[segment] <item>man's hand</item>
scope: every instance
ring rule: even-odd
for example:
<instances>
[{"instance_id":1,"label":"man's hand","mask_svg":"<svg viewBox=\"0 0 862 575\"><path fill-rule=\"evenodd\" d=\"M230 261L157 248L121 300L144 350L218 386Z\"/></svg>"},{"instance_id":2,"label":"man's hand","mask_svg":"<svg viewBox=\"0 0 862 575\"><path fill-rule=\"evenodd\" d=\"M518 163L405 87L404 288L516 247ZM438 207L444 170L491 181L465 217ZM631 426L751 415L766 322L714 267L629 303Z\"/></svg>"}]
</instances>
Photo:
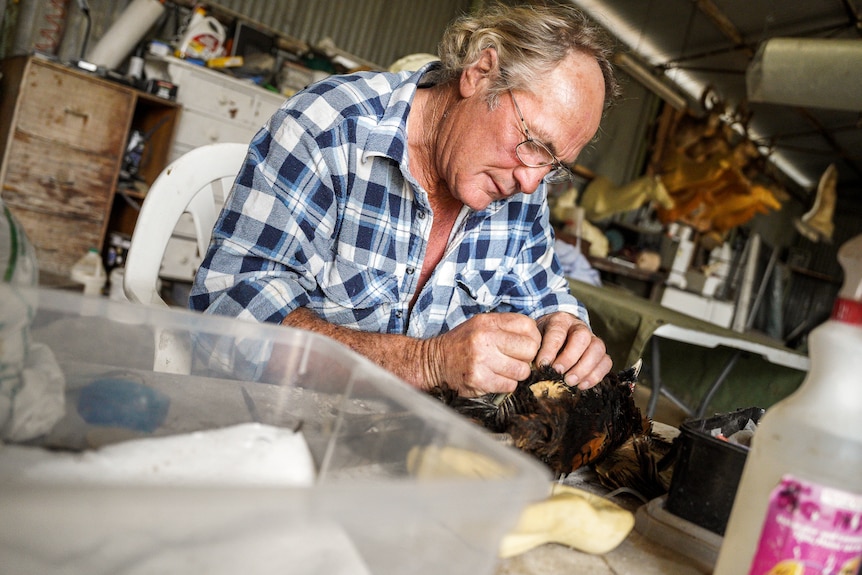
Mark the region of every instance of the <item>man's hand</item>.
<instances>
[{"instance_id":1,"label":"man's hand","mask_svg":"<svg viewBox=\"0 0 862 575\"><path fill-rule=\"evenodd\" d=\"M286 325L316 331L340 341L420 389L426 390L444 384L465 396L476 396L488 393L504 393L513 391L518 382L529 377L532 362L550 364L566 375L567 383L585 389L598 383L611 368L611 359L606 355L604 343L593 334L587 325L570 314L561 312L547 315L537 322L525 315L514 313L485 313L473 317L446 333L429 339L418 339L402 335L360 332L328 323L309 310L301 308L290 313L282 323Z\"/></svg>"},{"instance_id":2,"label":"man's hand","mask_svg":"<svg viewBox=\"0 0 862 575\"><path fill-rule=\"evenodd\" d=\"M513 313L487 313L473 317L445 334L429 339L421 339L395 334L365 333L328 323L308 309L299 308L286 316L282 324L322 333L341 342L420 389L428 390L436 386L445 385L466 396L476 396L488 393L500 393L513 391L519 381L529 376L532 362L541 343L541 335L534 320L525 315Z\"/></svg>"},{"instance_id":3,"label":"man's hand","mask_svg":"<svg viewBox=\"0 0 862 575\"><path fill-rule=\"evenodd\" d=\"M476 396L488 393L501 393L513 391L519 381L527 378L531 370L531 364L541 343L541 335L534 320L525 315L513 313L485 313L473 317L445 334L428 340L428 352L423 358L426 362L426 382L438 385L444 384L465 396Z\"/></svg>"},{"instance_id":4,"label":"man's hand","mask_svg":"<svg viewBox=\"0 0 862 575\"><path fill-rule=\"evenodd\" d=\"M542 317L536 322L543 338L541 346L535 358L537 366L550 365L565 376L566 383L571 386L576 386L581 389L587 389L599 383L612 367L612 360L607 354L604 342L593 334L588 325L571 314L564 312L556 312Z\"/></svg>"}]
</instances>

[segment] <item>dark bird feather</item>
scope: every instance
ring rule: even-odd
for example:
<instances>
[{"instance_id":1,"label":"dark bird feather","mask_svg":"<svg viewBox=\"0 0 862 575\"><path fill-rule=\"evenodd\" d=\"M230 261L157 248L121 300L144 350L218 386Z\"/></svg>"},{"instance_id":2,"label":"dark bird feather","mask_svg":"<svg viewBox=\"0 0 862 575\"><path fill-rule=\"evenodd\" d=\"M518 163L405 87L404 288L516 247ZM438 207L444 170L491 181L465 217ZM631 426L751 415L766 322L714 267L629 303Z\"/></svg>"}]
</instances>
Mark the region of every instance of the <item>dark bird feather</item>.
<instances>
[{"instance_id":1,"label":"dark bird feather","mask_svg":"<svg viewBox=\"0 0 862 575\"><path fill-rule=\"evenodd\" d=\"M645 502L661 496L669 491L676 454L673 443L669 443L652 433L633 436L595 465L595 471L600 483L611 491L623 488L637 493Z\"/></svg>"},{"instance_id":2,"label":"dark bird feather","mask_svg":"<svg viewBox=\"0 0 862 575\"><path fill-rule=\"evenodd\" d=\"M501 399L499 395L491 394L476 398L464 398L445 388L438 388L430 392L456 411L495 433L504 433L510 436L514 446L534 456L544 463L558 476L567 474L583 466L597 463L632 437L649 433L650 423L635 404L633 394L641 364L640 360L631 368L607 375L599 384L585 391L566 385L561 374L549 367L535 369L529 378L519 383L515 391Z\"/></svg>"}]
</instances>

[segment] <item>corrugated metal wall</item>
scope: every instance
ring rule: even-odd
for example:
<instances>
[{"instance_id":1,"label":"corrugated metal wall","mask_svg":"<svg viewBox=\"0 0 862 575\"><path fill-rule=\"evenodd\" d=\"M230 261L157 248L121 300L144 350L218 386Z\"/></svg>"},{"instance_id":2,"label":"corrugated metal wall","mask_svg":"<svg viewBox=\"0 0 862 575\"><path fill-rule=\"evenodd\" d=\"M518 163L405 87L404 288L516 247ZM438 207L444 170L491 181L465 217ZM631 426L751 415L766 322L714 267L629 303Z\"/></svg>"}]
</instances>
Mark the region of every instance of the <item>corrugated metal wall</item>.
<instances>
[{"instance_id":1,"label":"corrugated metal wall","mask_svg":"<svg viewBox=\"0 0 862 575\"><path fill-rule=\"evenodd\" d=\"M326 37L330 37L338 48L384 67L405 55L418 52L436 53L436 45L448 21L471 8L471 0L280 0L223 0L215 3L298 39L314 44Z\"/></svg>"},{"instance_id":2,"label":"corrugated metal wall","mask_svg":"<svg viewBox=\"0 0 862 575\"><path fill-rule=\"evenodd\" d=\"M78 7L78 2L53 0L19 0L15 14L15 21L9 24L14 29L13 40L9 46L10 50L4 56L30 53L38 46L46 31L61 30L62 36L56 55L63 61L78 60L86 33L86 20ZM112 0L90 0L89 4L92 21L88 45L92 47L118 17L123 13L129 2L116 2ZM65 17L61 21L54 18L59 13L64 13ZM63 6L64 10L57 11L58 6ZM9 0L7 9L13 1ZM10 16L8 9L5 16Z\"/></svg>"},{"instance_id":3,"label":"corrugated metal wall","mask_svg":"<svg viewBox=\"0 0 862 575\"><path fill-rule=\"evenodd\" d=\"M437 43L447 23L457 16L468 11L477 0L224 0L208 4L223 7L313 46L328 36L340 50L385 68L400 57L417 52L436 52ZM46 0L22 0L14 53L29 53L40 32L39 28ZM130 1L102 0L88 0L93 23L88 45L93 46L128 5ZM68 12L65 24L65 33L59 52L60 59L73 59L77 57L84 37L85 22L75 2L67 2Z\"/></svg>"}]
</instances>

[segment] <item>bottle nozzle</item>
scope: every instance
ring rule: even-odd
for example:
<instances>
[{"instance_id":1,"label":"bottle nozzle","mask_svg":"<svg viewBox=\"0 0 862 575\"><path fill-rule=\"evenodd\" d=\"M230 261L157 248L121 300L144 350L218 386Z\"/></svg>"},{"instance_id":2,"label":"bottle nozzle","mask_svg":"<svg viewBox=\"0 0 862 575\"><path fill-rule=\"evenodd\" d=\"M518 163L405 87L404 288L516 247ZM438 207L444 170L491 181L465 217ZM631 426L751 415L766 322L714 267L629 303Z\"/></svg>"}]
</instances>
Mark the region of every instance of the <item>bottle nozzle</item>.
<instances>
[{"instance_id":1,"label":"bottle nozzle","mask_svg":"<svg viewBox=\"0 0 862 575\"><path fill-rule=\"evenodd\" d=\"M858 235L844 243L838 250L837 258L844 271L845 278L841 289L839 293L839 297L846 299L862 302L862 235Z\"/></svg>"},{"instance_id":2,"label":"bottle nozzle","mask_svg":"<svg viewBox=\"0 0 862 575\"><path fill-rule=\"evenodd\" d=\"M862 325L862 235L859 235L844 243L838 250L837 258L844 271L845 278L841 289L835 301L831 316L833 320L856 325Z\"/></svg>"}]
</instances>

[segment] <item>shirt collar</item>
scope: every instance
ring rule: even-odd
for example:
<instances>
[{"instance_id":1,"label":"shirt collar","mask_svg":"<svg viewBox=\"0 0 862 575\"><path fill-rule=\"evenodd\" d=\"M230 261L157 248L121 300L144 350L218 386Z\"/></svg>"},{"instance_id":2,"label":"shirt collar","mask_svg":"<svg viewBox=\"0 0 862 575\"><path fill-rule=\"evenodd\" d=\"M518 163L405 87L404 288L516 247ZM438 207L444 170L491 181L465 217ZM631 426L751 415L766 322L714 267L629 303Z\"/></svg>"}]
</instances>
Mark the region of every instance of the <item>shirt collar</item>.
<instances>
[{"instance_id":1,"label":"shirt collar","mask_svg":"<svg viewBox=\"0 0 862 575\"><path fill-rule=\"evenodd\" d=\"M370 156L383 156L406 165L407 157L407 119L420 81L427 70L440 64L436 61L425 65L415 72L404 72L398 73L405 79L392 92L383 113L369 129L367 139L362 145L363 151L362 160L366 161Z\"/></svg>"}]
</instances>

